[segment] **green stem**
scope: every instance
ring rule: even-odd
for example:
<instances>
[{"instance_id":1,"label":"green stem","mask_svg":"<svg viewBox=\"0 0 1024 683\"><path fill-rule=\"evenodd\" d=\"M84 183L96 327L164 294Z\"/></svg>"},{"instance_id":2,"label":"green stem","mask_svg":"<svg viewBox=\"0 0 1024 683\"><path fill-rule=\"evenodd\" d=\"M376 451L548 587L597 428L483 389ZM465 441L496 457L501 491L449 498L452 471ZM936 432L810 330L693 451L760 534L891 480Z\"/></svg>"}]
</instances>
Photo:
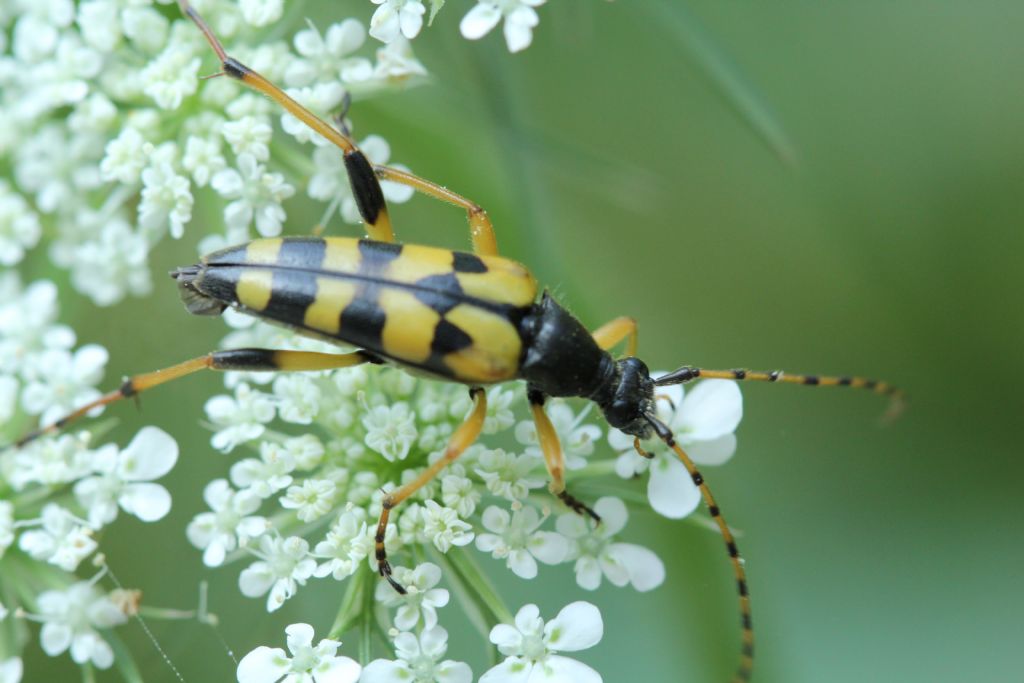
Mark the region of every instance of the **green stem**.
<instances>
[{"instance_id":1,"label":"green stem","mask_svg":"<svg viewBox=\"0 0 1024 683\"><path fill-rule=\"evenodd\" d=\"M303 151L295 148L290 145L277 145L273 151L273 160L285 167L298 178L304 180L309 178L316 170L316 166L312 159L310 151Z\"/></svg>"},{"instance_id":2,"label":"green stem","mask_svg":"<svg viewBox=\"0 0 1024 683\"><path fill-rule=\"evenodd\" d=\"M580 469L572 471L572 479L583 478L590 478L609 475L615 473L615 458L607 459L589 462L587 465Z\"/></svg>"},{"instance_id":3,"label":"green stem","mask_svg":"<svg viewBox=\"0 0 1024 683\"><path fill-rule=\"evenodd\" d=\"M372 639L374 631L375 620L374 615L375 597L374 595L375 591L368 586L363 589L363 596L361 615L361 623L359 647L359 654L360 662L364 667L371 661L372 653ZM364 572L370 571L364 566Z\"/></svg>"},{"instance_id":4,"label":"green stem","mask_svg":"<svg viewBox=\"0 0 1024 683\"><path fill-rule=\"evenodd\" d=\"M438 563L443 567L448 584L455 597L455 601L459 603L466 617L485 641L488 637L490 626L484 612L485 606L474 600L474 596L470 592L449 562L442 556L437 558Z\"/></svg>"},{"instance_id":5,"label":"green stem","mask_svg":"<svg viewBox=\"0 0 1024 683\"><path fill-rule=\"evenodd\" d=\"M144 605L141 605L138 612L140 616L147 619L166 620L189 620L196 619L197 615L197 610L184 610L173 608L156 607Z\"/></svg>"},{"instance_id":6,"label":"green stem","mask_svg":"<svg viewBox=\"0 0 1024 683\"><path fill-rule=\"evenodd\" d=\"M368 578L372 577L371 570L367 567L361 565L359 570L351 577L337 615L327 638L337 640L359 620L364 617L363 611L365 599L364 595L368 590Z\"/></svg>"},{"instance_id":7,"label":"green stem","mask_svg":"<svg viewBox=\"0 0 1024 683\"><path fill-rule=\"evenodd\" d=\"M483 640L488 643L491 629L497 622L512 623L513 617L471 556L461 549L453 549L446 555L438 555L438 561L447 568L448 582L471 622L479 631ZM487 647L489 667L498 664L498 651L493 647Z\"/></svg>"},{"instance_id":8,"label":"green stem","mask_svg":"<svg viewBox=\"0 0 1024 683\"><path fill-rule=\"evenodd\" d=\"M110 646L114 653L116 667L121 674L122 678L128 683L144 683L144 679L133 658L128 648L120 638L111 631L105 633L104 637ZM92 675L89 680L95 680ZM91 667L87 667L92 672ZM169 662L164 655L166 661Z\"/></svg>"},{"instance_id":9,"label":"green stem","mask_svg":"<svg viewBox=\"0 0 1024 683\"><path fill-rule=\"evenodd\" d=\"M443 560L462 582L465 587L486 610L489 617L488 621L493 625L497 623L509 623L513 622L513 616L496 590L469 552L460 548L453 548L443 556Z\"/></svg>"},{"instance_id":10,"label":"green stem","mask_svg":"<svg viewBox=\"0 0 1024 683\"><path fill-rule=\"evenodd\" d=\"M302 18L306 16L307 11L306 7L307 3L306 0L296 0L286 4L287 9L282 17L276 23L275 21L270 30L260 37L259 44L264 44L279 40L284 40L286 34L293 31L292 27L301 23Z\"/></svg>"}]
</instances>

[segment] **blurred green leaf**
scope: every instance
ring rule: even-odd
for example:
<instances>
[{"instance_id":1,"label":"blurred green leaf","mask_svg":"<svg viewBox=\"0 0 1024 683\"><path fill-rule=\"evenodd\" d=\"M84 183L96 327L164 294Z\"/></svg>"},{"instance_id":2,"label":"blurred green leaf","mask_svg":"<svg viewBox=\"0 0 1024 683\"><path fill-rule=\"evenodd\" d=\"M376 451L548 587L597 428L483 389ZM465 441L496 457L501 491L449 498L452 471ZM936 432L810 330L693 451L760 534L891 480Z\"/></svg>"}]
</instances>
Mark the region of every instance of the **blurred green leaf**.
<instances>
[{"instance_id":1,"label":"blurred green leaf","mask_svg":"<svg viewBox=\"0 0 1024 683\"><path fill-rule=\"evenodd\" d=\"M431 25L434 19L437 14L445 4L445 0L430 0L430 13L428 21L428 25Z\"/></svg>"},{"instance_id":2,"label":"blurred green leaf","mask_svg":"<svg viewBox=\"0 0 1024 683\"><path fill-rule=\"evenodd\" d=\"M793 166L799 161L795 146L758 89L748 81L741 71L714 39L695 15L680 3L644 3L643 7L655 18L655 23L666 27L689 52L702 68L705 75L726 101L783 162Z\"/></svg>"}]
</instances>

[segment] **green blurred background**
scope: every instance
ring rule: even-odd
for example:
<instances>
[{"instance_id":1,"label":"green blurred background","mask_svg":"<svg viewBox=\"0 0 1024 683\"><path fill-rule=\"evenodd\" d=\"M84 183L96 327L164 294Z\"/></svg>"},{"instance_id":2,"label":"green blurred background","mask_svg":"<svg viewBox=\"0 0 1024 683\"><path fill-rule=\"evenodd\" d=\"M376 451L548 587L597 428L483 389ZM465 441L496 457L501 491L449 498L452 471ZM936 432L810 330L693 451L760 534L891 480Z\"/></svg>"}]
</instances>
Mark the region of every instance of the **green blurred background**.
<instances>
[{"instance_id":1,"label":"green blurred background","mask_svg":"<svg viewBox=\"0 0 1024 683\"><path fill-rule=\"evenodd\" d=\"M657 369L686 364L873 375L906 387L912 402L900 421L882 428L883 400L862 392L760 385L744 386L746 412L734 461L706 473L747 559L758 642L756 681L1021 681L1022 610L1021 458L1024 214L1024 8L1021 2L626 2L552 2L542 7L533 45L522 55L508 56L498 30L478 44L459 38L456 23L470 3L452 0L414 45L434 77L432 85L354 106L356 136L379 132L392 143L392 158L488 207L505 253L525 262L591 327L624 313L640 320L641 356ZM237 594L237 566L208 573L180 530L202 506L202 484L227 472L230 460L208 447L208 432L195 427L220 380L211 375L144 397L141 416L120 406L122 444L143 421L157 423L178 437L184 458L167 483L176 498L174 512L155 529L122 517L104 543L120 581L144 588L150 604L190 607L200 577L211 578L212 609L226 618L219 632L240 656L259 643L283 645L283 625L305 619L325 633L337 595L306 589L274 616ZM657 549L669 568L668 583L651 595L605 589L597 598L606 619L605 641L586 658L608 681L725 681L733 671L739 640L732 575L717 536L695 525L636 512L630 526L634 539ZM99 311L67 294L63 310L85 341L100 341L112 351L107 381L210 350L225 330L221 323L186 316L170 280L157 279L153 298ZM233 680L233 666L216 637L199 625L151 622L154 633L187 680ZM404 240L464 247L469 243L458 211L419 198L393 211ZM563 566L532 582L498 576L510 603L539 599L546 615L584 594ZM135 624L121 630L153 681L175 680ZM182 242L162 246L154 272L193 261L202 226L195 222ZM317 20L371 15L370 3L351 1L308 8ZM289 233L306 233L320 211L291 200ZM478 639L453 621L451 654L480 651ZM53 662L33 662L33 670L77 679L73 670Z\"/></svg>"}]
</instances>

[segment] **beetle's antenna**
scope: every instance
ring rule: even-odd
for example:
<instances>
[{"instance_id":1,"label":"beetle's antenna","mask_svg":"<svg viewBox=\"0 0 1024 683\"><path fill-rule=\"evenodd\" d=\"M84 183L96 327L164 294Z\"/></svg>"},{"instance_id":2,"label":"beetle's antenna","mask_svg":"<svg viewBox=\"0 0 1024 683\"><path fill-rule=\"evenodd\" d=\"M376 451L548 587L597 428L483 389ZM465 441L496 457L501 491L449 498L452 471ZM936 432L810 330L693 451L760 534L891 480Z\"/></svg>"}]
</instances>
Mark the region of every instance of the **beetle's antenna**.
<instances>
[{"instance_id":1,"label":"beetle's antenna","mask_svg":"<svg viewBox=\"0 0 1024 683\"><path fill-rule=\"evenodd\" d=\"M687 470L693 482L699 489L711 516L716 523L725 542L728 554L733 567L737 585L742 632L741 659L734 678L736 682L748 681L751 676L753 664L754 640L751 612L751 606L743 558L740 555L735 539L702 475L686 452L677 444L670 428L651 414L643 415L661 440L674 451Z\"/></svg>"},{"instance_id":2,"label":"beetle's antenna","mask_svg":"<svg viewBox=\"0 0 1024 683\"><path fill-rule=\"evenodd\" d=\"M890 398L890 405L883 419L887 421L894 419L902 412L906 402L906 395L902 390L886 382L861 377L847 376L828 376L801 374L787 374L780 370L768 371L750 371L743 369L719 370L711 370L689 366L685 366L654 380L655 386L666 386L686 383L699 378L757 381L797 384L808 386L839 386L865 389Z\"/></svg>"},{"instance_id":3,"label":"beetle's antenna","mask_svg":"<svg viewBox=\"0 0 1024 683\"><path fill-rule=\"evenodd\" d=\"M192 7L188 0L178 0L178 4L182 13L192 20L203 34L210 45L222 63L228 59L228 55L222 45L208 25L198 12Z\"/></svg>"}]
</instances>

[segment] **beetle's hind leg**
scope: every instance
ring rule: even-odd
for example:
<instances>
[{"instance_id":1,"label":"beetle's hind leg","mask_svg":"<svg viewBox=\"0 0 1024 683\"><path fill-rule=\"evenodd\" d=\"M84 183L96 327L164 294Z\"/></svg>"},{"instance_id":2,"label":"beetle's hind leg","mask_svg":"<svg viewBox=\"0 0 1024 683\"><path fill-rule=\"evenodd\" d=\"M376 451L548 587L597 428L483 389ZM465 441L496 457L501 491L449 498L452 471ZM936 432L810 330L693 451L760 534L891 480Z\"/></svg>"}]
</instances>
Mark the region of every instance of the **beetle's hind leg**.
<instances>
[{"instance_id":1,"label":"beetle's hind leg","mask_svg":"<svg viewBox=\"0 0 1024 683\"><path fill-rule=\"evenodd\" d=\"M165 368L126 379L119 388L92 401L52 423L27 434L12 445L18 448L46 434L53 434L97 408L137 395L144 391L203 370L230 371L263 371L267 372L328 370L368 363L382 363L380 358L366 351L338 354L297 351L249 348L217 351Z\"/></svg>"},{"instance_id":2,"label":"beetle's hind leg","mask_svg":"<svg viewBox=\"0 0 1024 683\"><path fill-rule=\"evenodd\" d=\"M566 489L564 475L565 468L563 454L556 430L544 410L544 404L546 397L542 392L531 388L528 392L528 399L537 432L538 439L550 477L549 490L567 506L578 514L588 516L599 523L602 519L592 508L570 494Z\"/></svg>"},{"instance_id":3,"label":"beetle's hind leg","mask_svg":"<svg viewBox=\"0 0 1024 683\"><path fill-rule=\"evenodd\" d=\"M390 492L386 493L382 501L382 508L375 536L375 554L379 574L386 579L397 592L405 595L406 591L392 576L392 569L388 561L385 546L386 531L390 513L394 508L432 480L448 465L453 462L470 446L476 441L482 429L486 415L486 393L481 387L472 387L470 393L474 403L470 415L456 430L451 436L443 456L428 467L412 481Z\"/></svg>"}]
</instances>

